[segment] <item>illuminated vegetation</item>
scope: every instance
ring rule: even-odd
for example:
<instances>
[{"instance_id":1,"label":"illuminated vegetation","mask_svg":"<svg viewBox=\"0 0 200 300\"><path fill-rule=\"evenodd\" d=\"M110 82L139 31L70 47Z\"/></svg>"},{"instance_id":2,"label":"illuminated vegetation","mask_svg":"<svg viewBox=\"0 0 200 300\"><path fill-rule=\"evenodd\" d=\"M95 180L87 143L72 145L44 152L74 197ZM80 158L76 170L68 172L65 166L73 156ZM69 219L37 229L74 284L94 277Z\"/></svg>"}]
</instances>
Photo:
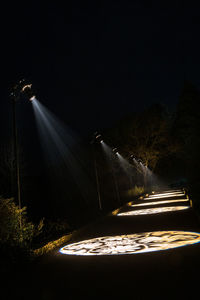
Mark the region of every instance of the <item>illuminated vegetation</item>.
<instances>
[{"instance_id":1,"label":"illuminated vegetation","mask_svg":"<svg viewBox=\"0 0 200 300\"><path fill-rule=\"evenodd\" d=\"M160 104L156 104L139 113L134 113L120 122L115 128L111 129L108 134L111 139L120 147L125 156L130 157L130 155L134 155L135 157L139 158L148 166L153 170L155 169L158 159L162 156L172 148L170 144L169 136L170 116L167 112L165 108Z\"/></svg>"},{"instance_id":2,"label":"illuminated vegetation","mask_svg":"<svg viewBox=\"0 0 200 300\"><path fill-rule=\"evenodd\" d=\"M0 247L2 252L7 256L12 256L15 260L15 255L19 254L19 252L29 251L32 242L34 237L38 236L41 232L43 227L43 220L40 221L38 225L34 225L33 223L28 221L26 207L23 207L20 211L12 198L8 199L0 198ZM19 224L19 218L21 214L22 225L21 230Z\"/></svg>"},{"instance_id":3,"label":"illuminated vegetation","mask_svg":"<svg viewBox=\"0 0 200 300\"><path fill-rule=\"evenodd\" d=\"M130 196L136 196L140 195L144 193L144 187L143 186L139 186L135 185L134 188L127 191L127 195Z\"/></svg>"}]
</instances>

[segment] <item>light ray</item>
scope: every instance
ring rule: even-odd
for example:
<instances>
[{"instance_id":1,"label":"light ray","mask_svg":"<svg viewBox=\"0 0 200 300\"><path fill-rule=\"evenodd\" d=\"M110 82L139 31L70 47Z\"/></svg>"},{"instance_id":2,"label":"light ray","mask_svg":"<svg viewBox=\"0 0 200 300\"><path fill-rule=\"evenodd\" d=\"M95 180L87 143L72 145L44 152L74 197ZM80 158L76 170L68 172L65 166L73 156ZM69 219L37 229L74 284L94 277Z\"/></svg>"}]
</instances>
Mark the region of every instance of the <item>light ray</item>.
<instances>
[{"instance_id":1,"label":"light ray","mask_svg":"<svg viewBox=\"0 0 200 300\"><path fill-rule=\"evenodd\" d=\"M87 202L90 194L94 194L94 189L87 175L84 171L83 159L81 162L80 158L82 155L79 145L80 145L80 140L77 135L72 132L73 131L60 121L43 105L35 98L31 103L32 103L37 126L41 141L42 146L45 153L45 157L48 163L49 163L53 166L60 166L60 168L55 176L59 176L62 177L61 180L69 173L70 177L85 200Z\"/></svg>"}]
</instances>

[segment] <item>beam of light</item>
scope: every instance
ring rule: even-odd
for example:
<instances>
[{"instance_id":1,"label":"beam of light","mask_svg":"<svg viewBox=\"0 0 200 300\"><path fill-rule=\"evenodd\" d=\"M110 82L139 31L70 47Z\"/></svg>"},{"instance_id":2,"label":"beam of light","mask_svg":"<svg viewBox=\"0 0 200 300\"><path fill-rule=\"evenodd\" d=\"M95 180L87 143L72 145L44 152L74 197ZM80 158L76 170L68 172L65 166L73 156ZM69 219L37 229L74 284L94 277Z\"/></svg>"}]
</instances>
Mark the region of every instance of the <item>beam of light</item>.
<instances>
[{"instance_id":1,"label":"beam of light","mask_svg":"<svg viewBox=\"0 0 200 300\"><path fill-rule=\"evenodd\" d=\"M136 204L132 205L132 207L141 206L145 206L156 205L161 204L174 203L181 202L185 202L189 201L189 200L185 198L186 199L178 199L168 200L160 201L148 202Z\"/></svg>"},{"instance_id":2,"label":"beam of light","mask_svg":"<svg viewBox=\"0 0 200 300\"><path fill-rule=\"evenodd\" d=\"M171 207L163 207L155 208L145 209L130 211L122 213L117 214L117 216L132 216L139 215L156 214L168 212L177 211L187 209L191 207L189 206L173 206Z\"/></svg>"},{"instance_id":3,"label":"beam of light","mask_svg":"<svg viewBox=\"0 0 200 300\"><path fill-rule=\"evenodd\" d=\"M134 168L133 167L122 155L117 152L116 154L117 154L118 161L119 163L121 168L125 174L128 178L128 185L129 183L128 191L129 189L132 190L133 188L133 178L134 178L136 174L134 173L136 173Z\"/></svg>"},{"instance_id":4,"label":"beam of light","mask_svg":"<svg viewBox=\"0 0 200 300\"><path fill-rule=\"evenodd\" d=\"M183 231L156 231L154 232L147 232L136 234L123 235L113 236L108 236L95 238L75 243L62 247L59 251L60 253L70 255L92 256L101 255L116 255L135 254L158 251L171 249L183 246L192 245L200 242L200 233Z\"/></svg>"},{"instance_id":5,"label":"beam of light","mask_svg":"<svg viewBox=\"0 0 200 300\"><path fill-rule=\"evenodd\" d=\"M114 158L114 154L111 147L109 146L102 140L101 142L102 146L103 149L107 156L108 158L109 156L109 160L110 159Z\"/></svg>"},{"instance_id":6,"label":"beam of light","mask_svg":"<svg viewBox=\"0 0 200 300\"><path fill-rule=\"evenodd\" d=\"M115 163L115 158L116 158L114 153L111 147L107 145L103 140L102 143L101 143L103 151L104 151L107 162L112 172L112 174L114 186L117 201L120 203L121 199L120 198L120 194L118 182L116 174Z\"/></svg>"},{"instance_id":7,"label":"beam of light","mask_svg":"<svg viewBox=\"0 0 200 300\"><path fill-rule=\"evenodd\" d=\"M133 167L122 155L117 152L118 153L116 153L119 160L120 164L125 172L129 174L132 172Z\"/></svg>"},{"instance_id":8,"label":"beam of light","mask_svg":"<svg viewBox=\"0 0 200 300\"><path fill-rule=\"evenodd\" d=\"M44 152L45 152L45 157L50 164L54 166L61 166L56 175L62 177L62 180L68 171L71 177L75 183L79 191L87 203L88 199L89 193L94 193L93 187L87 175L84 171L84 162L79 159L82 155L80 147L80 140L77 135L72 132L73 131L60 121L43 105L35 98L34 101L31 101L33 108L37 126Z\"/></svg>"},{"instance_id":9,"label":"beam of light","mask_svg":"<svg viewBox=\"0 0 200 300\"><path fill-rule=\"evenodd\" d=\"M134 164L133 165L136 170L141 174L145 175L145 179L147 186L151 187L151 189L159 190L162 186L163 189L166 188L166 185L151 171L149 167L145 166L140 162L137 161L135 157L132 158Z\"/></svg>"},{"instance_id":10,"label":"beam of light","mask_svg":"<svg viewBox=\"0 0 200 300\"><path fill-rule=\"evenodd\" d=\"M139 162L134 158L133 159L134 165L137 171L141 173L142 171L142 174L144 170L141 163Z\"/></svg>"},{"instance_id":11,"label":"beam of light","mask_svg":"<svg viewBox=\"0 0 200 300\"><path fill-rule=\"evenodd\" d=\"M177 194L173 194L163 195L159 196L161 195L156 196L152 195L152 196L145 197L144 200L154 199L169 198L174 197L185 196L185 194L184 193L181 193Z\"/></svg>"}]
</instances>

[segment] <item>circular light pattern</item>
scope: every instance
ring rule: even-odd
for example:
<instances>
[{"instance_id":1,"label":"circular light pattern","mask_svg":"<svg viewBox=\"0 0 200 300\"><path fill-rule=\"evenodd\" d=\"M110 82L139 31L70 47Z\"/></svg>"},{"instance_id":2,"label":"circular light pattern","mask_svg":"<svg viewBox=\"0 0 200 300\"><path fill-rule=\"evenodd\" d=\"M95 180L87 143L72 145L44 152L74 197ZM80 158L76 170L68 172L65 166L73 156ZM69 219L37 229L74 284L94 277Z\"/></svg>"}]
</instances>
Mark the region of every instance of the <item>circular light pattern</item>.
<instances>
[{"instance_id":1,"label":"circular light pattern","mask_svg":"<svg viewBox=\"0 0 200 300\"><path fill-rule=\"evenodd\" d=\"M145 209L130 211L122 213L117 214L117 216L128 216L139 215L154 214L168 212L176 211L181 210L187 209L190 207L188 206L173 206L171 207L163 207L155 208Z\"/></svg>"},{"instance_id":2,"label":"circular light pattern","mask_svg":"<svg viewBox=\"0 0 200 300\"><path fill-rule=\"evenodd\" d=\"M182 246L191 245L200 242L200 234L195 232L175 231L157 231L153 232L146 232L138 234L123 235L115 236L108 236L95 238L71 244L64 247L60 249L60 253L64 254L73 255L89 256L98 255L106 255L133 254L165 250Z\"/></svg>"},{"instance_id":3,"label":"circular light pattern","mask_svg":"<svg viewBox=\"0 0 200 300\"><path fill-rule=\"evenodd\" d=\"M185 194L183 193L180 193L176 194L169 194L165 195L167 194L163 195L160 194L156 195L151 195L147 197L144 198L144 200L153 199L165 198L169 198L176 197L185 196Z\"/></svg>"},{"instance_id":4,"label":"circular light pattern","mask_svg":"<svg viewBox=\"0 0 200 300\"><path fill-rule=\"evenodd\" d=\"M185 190L183 189L179 189L175 190L169 190L157 192L155 191L151 192L156 195L157 194L163 194L172 193L176 193L185 192Z\"/></svg>"},{"instance_id":5,"label":"circular light pattern","mask_svg":"<svg viewBox=\"0 0 200 300\"><path fill-rule=\"evenodd\" d=\"M145 202L137 204L130 205L133 207L140 206L147 206L154 205L163 204L172 203L181 202L185 202L189 201L189 200L185 198L186 199L180 199L170 200L166 200L156 201L158 200L151 202Z\"/></svg>"}]
</instances>

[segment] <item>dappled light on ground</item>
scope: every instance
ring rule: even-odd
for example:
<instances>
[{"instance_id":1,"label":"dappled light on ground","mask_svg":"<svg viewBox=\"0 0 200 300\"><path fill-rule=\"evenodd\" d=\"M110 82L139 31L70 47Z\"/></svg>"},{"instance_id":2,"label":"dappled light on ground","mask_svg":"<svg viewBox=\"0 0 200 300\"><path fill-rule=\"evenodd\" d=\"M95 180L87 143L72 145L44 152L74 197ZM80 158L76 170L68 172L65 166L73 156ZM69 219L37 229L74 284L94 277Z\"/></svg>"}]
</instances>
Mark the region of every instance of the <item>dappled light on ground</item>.
<instances>
[{"instance_id":1,"label":"dappled light on ground","mask_svg":"<svg viewBox=\"0 0 200 300\"><path fill-rule=\"evenodd\" d=\"M176 211L181 210L187 209L191 206L173 206L171 207L160 207L156 208L144 209L129 211L117 214L117 216L128 216L141 215L154 214L168 212Z\"/></svg>"},{"instance_id":2,"label":"dappled light on ground","mask_svg":"<svg viewBox=\"0 0 200 300\"><path fill-rule=\"evenodd\" d=\"M195 232L177 231L157 231L153 232L147 232L143 233L126 235L110 236L100 237L87 240L71 244L68 245L60 249L60 253L64 254L73 255L89 256L98 255L106 255L133 254L165 250L178 247L195 244L200 242L200 234Z\"/></svg>"}]
</instances>

